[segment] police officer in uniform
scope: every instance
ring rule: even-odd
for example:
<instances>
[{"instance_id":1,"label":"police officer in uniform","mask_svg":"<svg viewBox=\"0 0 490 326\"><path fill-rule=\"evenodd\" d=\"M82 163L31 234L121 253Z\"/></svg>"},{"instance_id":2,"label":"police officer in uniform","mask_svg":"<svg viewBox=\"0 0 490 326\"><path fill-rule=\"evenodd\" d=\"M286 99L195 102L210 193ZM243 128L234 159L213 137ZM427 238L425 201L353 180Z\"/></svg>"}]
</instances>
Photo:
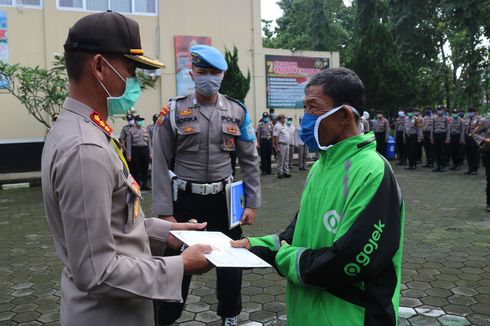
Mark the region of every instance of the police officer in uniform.
<instances>
[{"instance_id":1,"label":"police officer in uniform","mask_svg":"<svg viewBox=\"0 0 490 326\"><path fill-rule=\"evenodd\" d=\"M405 136L407 147L409 165L404 169L411 170L415 170L417 165L418 155L418 151L417 147L418 143L420 143L422 139L421 124L418 119L418 117L415 117L413 110L409 110L407 114L407 120L405 124L405 130L406 136Z\"/></svg>"},{"instance_id":2,"label":"police officer in uniform","mask_svg":"<svg viewBox=\"0 0 490 326\"><path fill-rule=\"evenodd\" d=\"M143 125L145 120L142 116L138 115L135 118L136 125L128 130L127 134L126 143L127 159L129 163L131 172L140 186L142 190L150 190L147 182L148 180L148 171L150 155L149 149L150 141L150 137L148 131Z\"/></svg>"},{"instance_id":3,"label":"police officer in uniform","mask_svg":"<svg viewBox=\"0 0 490 326\"><path fill-rule=\"evenodd\" d=\"M282 178L286 177L287 178L291 177L291 174L289 174L289 148L290 138L289 129L286 123L286 116L283 114L278 114L278 121L274 127L273 132L273 146L276 150L278 156L277 161L277 169L278 173L277 177Z\"/></svg>"},{"instance_id":4,"label":"police officer in uniform","mask_svg":"<svg viewBox=\"0 0 490 326\"><path fill-rule=\"evenodd\" d=\"M406 165L407 153L406 145L405 126L407 121L407 117L403 109L398 110L398 118L396 119L394 131L398 160L397 165Z\"/></svg>"},{"instance_id":5,"label":"police officer in uniform","mask_svg":"<svg viewBox=\"0 0 490 326\"><path fill-rule=\"evenodd\" d=\"M152 117L152 124L146 127L149 135L150 141L150 146L149 144L150 152L150 160L152 159L153 153L152 148L153 150L153 142L154 132L156 125L157 120L158 118L158 114L154 114Z\"/></svg>"},{"instance_id":6,"label":"police officer in uniform","mask_svg":"<svg viewBox=\"0 0 490 326\"><path fill-rule=\"evenodd\" d=\"M179 247L180 243L168 233L170 229L201 229L206 225L174 224L154 218L145 218L140 204L141 194L139 187L129 172L117 140L111 136L112 130L105 120L109 116L125 114L139 97L141 87L135 76L135 68L154 69L164 67L161 63L143 56L138 25L134 20L114 12L103 12L82 17L70 30L65 45L65 61L70 87L61 114L46 138L42 158L42 189L49 227L53 236L57 254L64 266L61 275L61 289L60 324L74 326L99 325L112 326L154 325L153 304L151 299L181 301L181 282L184 274L203 272L211 268L204 255L212 249L208 246L193 246L177 257L153 257L149 243L151 239L155 247Z\"/></svg>"},{"instance_id":7,"label":"police officer in uniform","mask_svg":"<svg viewBox=\"0 0 490 326\"><path fill-rule=\"evenodd\" d=\"M129 113L126 117L127 121L127 124L121 129L119 140L122 145L125 150L126 148L126 141L128 130L132 128L135 124L135 120L133 115Z\"/></svg>"},{"instance_id":8,"label":"police officer in uniform","mask_svg":"<svg viewBox=\"0 0 490 326\"><path fill-rule=\"evenodd\" d=\"M262 118L256 129L257 138L260 151L261 163L261 171L263 175L270 175L272 172L271 167L272 145L272 123L270 122L270 118L269 113L265 112L262 114Z\"/></svg>"},{"instance_id":9,"label":"police officer in uniform","mask_svg":"<svg viewBox=\"0 0 490 326\"><path fill-rule=\"evenodd\" d=\"M426 163L421 167L429 167L429 168L433 167L433 162L434 160L433 155L433 151L431 139L432 126L433 126L432 107L425 107L425 114L422 121L423 142L423 146L425 151L426 159Z\"/></svg>"},{"instance_id":10,"label":"police officer in uniform","mask_svg":"<svg viewBox=\"0 0 490 326\"><path fill-rule=\"evenodd\" d=\"M431 171L435 172L445 172L445 168L447 161L447 155L446 146L450 141L450 130L449 126L450 122L448 117L444 113L444 107L440 106L437 109L437 113L433 120L433 124L431 134L431 142L433 146L434 152L434 158L437 166Z\"/></svg>"},{"instance_id":11,"label":"police officer in uniform","mask_svg":"<svg viewBox=\"0 0 490 326\"><path fill-rule=\"evenodd\" d=\"M295 136L295 132L296 128L293 124L293 117L288 115L286 123L290 135L289 140L289 157L288 161L289 169L293 169L293 164L294 152L297 145L296 142Z\"/></svg>"},{"instance_id":12,"label":"police officer in uniform","mask_svg":"<svg viewBox=\"0 0 490 326\"><path fill-rule=\"evenodd\" d=\"M478 146L476 142L473 137L473 131L479 123L480 119L475 108L468 108L468 116L465 120L464 132L465 136L465 152L468 164L468 171L464 174L476 175L479 167Z\"/></svg>"},{"instance_id":13,"label":"police officer in uniform","mask_svg":"<svg viewBox=\"0 0 490 326\"><path fill-rule=\"evenodd\" d=\"M192 60L192 75L197 90L191 95L175 98L162 111L155 134L152 181L153 187L153 212L164 219L183 222L193 219L208 222L207 231L221 231L233 239L240 239L242 232L240 226L229 230L225 185L231 181L232 168L230 158L230 152L236 151L239 161L246 194L246 208L241 221L241 225L250 224L254 221L256 209L260 206L260 182L259 161L255 141L255 135L248 112L242 103L218 93L227 65L224 56L215 48L203 45L196 45L190 49ZM233 268L217 269L217 281L218 313L225 325L236 325L238 315L242 310L241 295L242 270ZM171 324L180 317L184 303L160 303L159 312L161 325ZM190 277L186 277L183 282L184 302L189 288ZM174 173L170 178L169 169Z\"/></svg>"},{"instance_id":14,"label":"police officer in uniform","mask_svg":"<svg viewBox=\"0 0 490 326\"><path fill-rule=\"evenodd\" d=\"M485 168L486 174L486 208L490 213L490 109L487 113L487 116L479 121L479 125L472 131L473 138L480 147L482 162Z\"/></svg>"},{"instance_id":15,"label":"police officer in uniform","mask_svg":"<svg viewBox=\"0 0 490 326\"><path fill-rule=\"evenodd\" d=\"M373 130L375 134L377 151L386 158L386 154L387 143L389 139L390 133L390 128L388 120L384 117L383 112L377 111Z\"/></svg>"},{"instance_id":16,"label":"police officer in uniform","mask_svg":"<svg viewBox=\"0 0 490 326\"><path fill-rule=\"evenodd\" d=\"M464 157L463 151L464 139L464 131L463 133L464 125L464 112L458 112L457 110L453 110L451 117L450 130L450 138L449 151L451 159L453 164L450 170L460 170Z\"/></svg>"}]
</instances>

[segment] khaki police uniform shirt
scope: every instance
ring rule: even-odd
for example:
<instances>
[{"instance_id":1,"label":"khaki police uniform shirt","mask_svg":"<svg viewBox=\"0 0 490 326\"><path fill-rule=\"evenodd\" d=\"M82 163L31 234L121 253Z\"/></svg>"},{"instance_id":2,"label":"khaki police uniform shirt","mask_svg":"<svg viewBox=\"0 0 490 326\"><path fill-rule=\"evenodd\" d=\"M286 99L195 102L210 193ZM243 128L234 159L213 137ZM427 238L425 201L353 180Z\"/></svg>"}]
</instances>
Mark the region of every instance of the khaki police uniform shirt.
<instances>
[{"instance_id":1,"label":"khaki police uniform shirt","mask_svg":"<svg viewBox=\"0 0 490 326\"><path fill-rule=\"evenodd\" d=\"M62 299L60 309L60 320L62 325L119 325L154 325L152 299L181 301L181 285L183 274L182 257L151 257L150 240L162 250L167 238L170 227L168 222L153 218L145 218L140 205L139 188L125 168L108 136L92 118L95 113L91 108L71 98L67 98L59 118L47 136L42 155L42 188L48 223L53 236L57 253L64 266L61 278Z\"/></svg>"},{"instance_id":2,"label":"khaki police uniform shirt","mask_svg":"<svg viewBox=\"0 0 490 326\"><path fill-rule=\"evenodd\" d=\"M388 120L386 118L382 117L381 119L376 119L374 124L374 128L373 129L375 133L384 133L385 135L385 140L388 141L389 139L390 132L390 128Z\"/></svg>"},{"instance_id":3,"label":"khaki police uniform shirt","mask_svg":"<svg viewBox=\"0 0 490 326\"><path fill-rule=\"evenodd\" d=\"M135 126L134 128L130 128L127 132L126 145L127 156L130 157L132 156L132 148L135 147L149 147L150 141L150 137L148 132L146 128L144 127L139 127Z\"/></svg>"},{"instance_id":4,"label":"khaki police uniform shirt","mask_svg":"<svg viewBox=\"0 0 490 326\"><path fill-rule=\"evenodd\" d=\"M459 135L460 137L459 143L464 143L464 119L458 117L456 118L451 118L450 125L449 124L450 131L450 135Z\"/></svg>"},{"instance_id":5,"label":"khaki police uniform shirt","mask_svg":"<svg viewBox=\"0 0 490 326\"><path fill-rule=\"evenodd\" d=\"M256 129L257 137L259 140L262 139L271 139L272 137L272 125L270 122L264 123L266 122L260 122Z\"/></svg>"},{"instance_id":6,"label":"khaki police uniform shirt","mask_svg":"<svg viewBox=\"0 0 490 326\"><path fill-rule=\"evenodd\" d=\"M219 94L217 103L211 106L199 104L194 93L188 96L175 99L175 120L176 126L172 126L171 111L160 125L155 129L152 170L152 212L159 215L173 215L173 207L172 186L168 172L169 168L181 179L198 183L208 183L222 181L229 177L232 173L230 153L236 151L239 162L246 195L246 206L250 208L260 208L261 197L259 163L259 159L254 141L245 141L238 139L244 131L250 137L254 137L254 131L251 127L246 130L242 130L242 126L247 126L245 109L235 101Z\"/></svg>"},{"instance_id":7,"label":"khaki police uniform shirt","mask_svg":"<svg viewBox=\"0 0 490 326\"><path fill-rule=\"evenodd\" d=\"M480 119L478 126L473 130L472 136L477 144L478 144L483 151L489 151L490 149L490 143L483 142L485 138L490 138L490 116L488 116L483 119Z\"/></svg>"},{"instance_id":8,"label":"khaki police uniform shirt","mask_svg":"<svg viewBox=\"0 0 490 326\"><path fill-rule=\"evenodd\" d=\"M431 116L426 116L423 118L422 125L423 126L422 128L423 132L431 132L433 127L433 117Z\"/></svg>"},{"instance_id":9,"label":"khaki police uniform shirt","mask_svg":"<svg viewBox=\"0 0 490 326\"><path fill-rule=\"evenodd\" d=\"M433 123L431 133L431 139L433 142L434 138L434 134L440 134L445 133L446 135L446 142L449 142L450 138L450 129L449 124L450 122L448 117L444 115L438 116L440 115L437 115L433 117Z\"/></svg>"},{"instance_id":10,"label":"khaki police uniform shirt","mask_svg":"<svg viewBox=\"0 0 490 326\"><path fill-rule=\"evenodd\" d=\"M408 120L408 118L407 116L397 117L395 124L395 129L394 131L395 135L399 132L405 132L405 126Z\"/></svg>"},{"instance_id":11,"label":"khaki police uniform shirt","mask_svg":"<svg viewBox=\"0 0 490 326\"><path fill-rule=\"evenodd\" d=\"M281 122L277 122L275 126L274 127L273 136L276 136L279 143L289 145L290 141L290 137L289 128L286 124L287 123L281 124Z\"/></svg>"},{"instance_id":12,"label":"khaki police uniform shirt","mask_svg":"<svg viewBox=\"0 0 490 326\"><path fill-rule=\"evenodd\" d=\"M464 130L465 135L472 137L473 131L478 125L480 121L480 117L476 115L472 116L474 117L468 117L465 119Z\"/></svg>"}]
</instances>

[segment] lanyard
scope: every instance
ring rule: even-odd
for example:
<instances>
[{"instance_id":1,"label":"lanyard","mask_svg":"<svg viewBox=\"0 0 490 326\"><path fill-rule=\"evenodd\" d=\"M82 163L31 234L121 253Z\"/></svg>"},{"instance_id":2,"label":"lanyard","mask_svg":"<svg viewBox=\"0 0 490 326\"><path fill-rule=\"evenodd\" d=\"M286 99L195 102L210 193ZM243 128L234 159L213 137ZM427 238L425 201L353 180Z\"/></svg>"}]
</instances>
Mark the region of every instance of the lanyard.
<instances>
[{"instance_id":1,"label":"lanyard","mask_svg":"<svg viewBox=\"0 0 490 326\"><path fill-rule=\"evenodd\" d=\"M117 153L125 168L125 172L126 171L128 175L129 173L129 168L126 160L119 146L118 142L115 141L114 138L111 137L111 142L113 145Z\"/></svg>"}]
</instances>

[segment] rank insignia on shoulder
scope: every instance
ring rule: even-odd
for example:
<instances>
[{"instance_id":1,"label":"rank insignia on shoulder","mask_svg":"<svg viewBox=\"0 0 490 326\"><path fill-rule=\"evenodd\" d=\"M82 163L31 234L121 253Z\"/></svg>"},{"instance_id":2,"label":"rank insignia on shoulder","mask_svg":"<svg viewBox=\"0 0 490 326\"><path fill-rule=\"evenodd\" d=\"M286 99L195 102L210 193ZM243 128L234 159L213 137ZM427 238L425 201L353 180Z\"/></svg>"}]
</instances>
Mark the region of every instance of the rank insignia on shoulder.
<instances>
[{"instance_id":1,"label":"rank insignia on shoulder","mask_svg":"<svg viewBox=\"0 0 490 326\"><path fill-rule=\"evenodd\" d=\"M184 110L180 112L179 111L179 116L182 117L186 117L190 115L192 115L193 112L192 109L188 108L189 109Z\"/></svg>"},{"instance_id":2,"label":"rank insignia on shoulder","mask_svg":"<svg viewBox=\"0 0 490 326\"><path fill-rule=\"evenodd\" d=\"M112 129L105 121L100 115L100 114L95 111L93 111L90 115L90 117L93 123L107 135L110 136L112 132Z\"/></svg>"},{"instance_id":3,"label":"rank insignia on shoulder","mask_svg":"<svg viewBox=\"0 0 490 326\"><path fill-rule=\"evenodd\" d=\"M188 126L183 129L184 134L190 134L194 132L194 128L192 126Z\"/></svg>"},{"instance_id":4,"label":"rank insignia on shoulder","mask_svg":"<svg viewBox=\"0 0 490 326\"><path fill-rule=\"evenodd\" d=\"M157 121L157 125L160 126L162 125L168 115L169 111L170 111L168 107L167 106L163 106L158 115Z\"/></svg>"}]
</instances>

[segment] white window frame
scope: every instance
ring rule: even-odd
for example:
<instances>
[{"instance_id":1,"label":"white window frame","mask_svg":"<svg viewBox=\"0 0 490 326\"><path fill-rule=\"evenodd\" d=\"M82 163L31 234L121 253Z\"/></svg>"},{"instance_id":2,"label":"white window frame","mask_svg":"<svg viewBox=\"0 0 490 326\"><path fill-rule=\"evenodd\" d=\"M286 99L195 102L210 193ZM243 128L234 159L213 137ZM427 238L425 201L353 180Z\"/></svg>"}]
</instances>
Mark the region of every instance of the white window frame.
<instances>
[{"instance_id":1,"label":"white window frame","mask_svg":"<svg viewBox=\"0 0 490 326\"><path fill-rule=\"evenodd\" d=\"M21 3L21 0L11 0L13 4L9 5L5 4L0 4L0 7L14 7L30 9L42 9L44 0L39 0L41 4L37 5L26 5ZM18 2L20 3L17 3Z\"/></svg>"},{"instance_id":2,"label":"white window frame","mask_svg":"<svg viewBox=\"0 0 490 326\"><path fill-rule=\"evenodd\" d=\"M64 11L68 11L91 12L102 12L102 11L87 9L86 0L82 0L83 4L82 3L83 8L73 7L69 7L61 6L60 4L60 0L56 0L56 6L58 10ZM135 11L135 0L131 0L131 12L121 12L119 13L129 15L152 16L158 16L158 0L154 0L155 2L155 13L141 12ZM105 0L103 1L107 1L109 11L110 10L111 10L110 6L110 2L109 0ZM11 1L15 1L17 0L13 0Z\"/></svg>"}]
</instances>

